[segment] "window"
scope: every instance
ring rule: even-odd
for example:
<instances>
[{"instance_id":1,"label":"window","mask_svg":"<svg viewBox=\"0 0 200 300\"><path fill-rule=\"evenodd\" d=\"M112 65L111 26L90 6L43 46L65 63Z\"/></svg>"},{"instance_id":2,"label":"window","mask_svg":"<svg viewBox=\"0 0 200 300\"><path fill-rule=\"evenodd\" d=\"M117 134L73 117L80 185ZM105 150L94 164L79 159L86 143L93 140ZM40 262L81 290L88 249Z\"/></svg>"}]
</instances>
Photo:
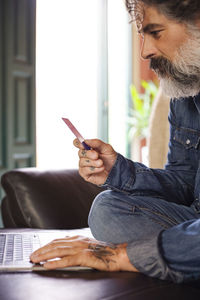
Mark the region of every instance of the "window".
<instances>
[{"instance_id":1,"label":"window","mask_svg":"<svg viewBox=\"0 0 200 300\"><path fill-rule=\"evenodd\" d=\"M71 144L74 138L60 117L66 117L70 119L85 138L99 138L112 143L116 150L124 154L126 146L125 129L126 107L128 96L128 87L130 80L129 64L130 52L130 27L123 0L78 0L74 1L64 0L37 0L36 75L37 117L37 166L43 168L78 168L78 162L77 152Z\"/></svg>"},{"instance_id":2,"label":"window","mask_svg":"<svg viewBox=\"0 0 200 300\"><path fill-rule=\"evenodd\" d=\"M132 81L132 27L129 23L128 15L125 9L124 1L108 0L108 75L109 107L109 127L109 141L113 146L117 152L127 156L128 152L127 129L127 115L128 105L130 98L130 93L129 88Z\"/></svg>"}]
</instances>

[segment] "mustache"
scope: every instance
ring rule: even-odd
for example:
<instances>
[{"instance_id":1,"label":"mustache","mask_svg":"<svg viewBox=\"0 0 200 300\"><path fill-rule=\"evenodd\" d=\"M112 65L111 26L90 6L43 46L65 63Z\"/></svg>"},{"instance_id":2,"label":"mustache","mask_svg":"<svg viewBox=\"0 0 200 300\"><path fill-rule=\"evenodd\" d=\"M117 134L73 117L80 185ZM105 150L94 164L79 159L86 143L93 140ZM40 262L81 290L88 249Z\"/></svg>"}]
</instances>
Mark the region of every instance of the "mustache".
<instances>
[{"instance_id":1,"label":"mustache","mask_svg":"<svg viewBox=\"0 0 200 300\"><path fill-rule=\"evenodd\" d=\"M196 76L191 75L189 76L178 69L178 67L166 58L162 57L157 57L159 58L151 58L150 63L150 68L155 71L155 72L159 77L164 78L169 78L173 79L178 82L183 84L187 84L189 85L194 80L196 80Z\"/></svg>"},{"instance_id":2,"label":"mustache","mask_svg":"<svg viewBox=\"0 0 200 300\"><path fill-rule=\"evenodd\" d=\"M164 77L170 76L174 75L175 68L171 62L166 58L162 57L157 57L159 58L151 58L150 63L150 68L156 72L159 76Z\"/></svg>"}]
</instances>

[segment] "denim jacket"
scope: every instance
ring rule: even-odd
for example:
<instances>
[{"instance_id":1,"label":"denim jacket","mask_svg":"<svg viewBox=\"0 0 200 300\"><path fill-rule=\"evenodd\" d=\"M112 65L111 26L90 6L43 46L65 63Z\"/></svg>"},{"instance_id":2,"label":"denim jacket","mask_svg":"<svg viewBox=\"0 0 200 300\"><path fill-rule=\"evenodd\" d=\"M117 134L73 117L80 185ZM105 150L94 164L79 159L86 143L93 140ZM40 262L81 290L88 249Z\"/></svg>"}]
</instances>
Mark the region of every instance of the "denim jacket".
<instances>
[{"instance_id":1,"label":"denim jacket","mask_svg":"<svg viewBox=\"0 0 200 300\"><path fill-rule=\"evenodd\" d=\"M134 162L125 158L119 154L115 163L104 185L112 189L126 193L136 195L158 195L169 201L188 206L193 206L196 212L200 213L200 168L199 164L200 160L200 94L194 97L175 99L171 99L169 116L170 128L170 136L168 158L165 169L151 169L140 163ZM176 262L165 261L164 254L167 251L168 243L176 243L171 236L175 238L183 233L195 234L197 230L200 236L200 219L197 219L198 225L191 227L189 233L187 231L191 221L186 222L182 224L184 226L175 226L165 231L161 232L159 237L151 238L149 241L139 242L140 251L135 259L138 269L149 276L172 280L176 282L181 282L194 277L200 272L192 266L188 266L188 270L176 271ZM141 258L141 255L145 256L145 260ZM177 253L181 261L180 253ZM142 255L140 249L144 252Z\"/></svg>"}]
</instances>

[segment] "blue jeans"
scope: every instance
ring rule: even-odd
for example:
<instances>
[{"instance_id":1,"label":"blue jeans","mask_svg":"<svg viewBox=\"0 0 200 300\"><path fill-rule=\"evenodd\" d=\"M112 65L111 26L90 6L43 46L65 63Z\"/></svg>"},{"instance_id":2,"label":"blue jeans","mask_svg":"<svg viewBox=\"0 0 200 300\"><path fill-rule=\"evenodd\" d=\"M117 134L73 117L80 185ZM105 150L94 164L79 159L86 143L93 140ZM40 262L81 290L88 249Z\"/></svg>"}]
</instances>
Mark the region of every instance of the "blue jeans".
<instances>
[{"instance_id":1,"label":"blue jeans","mask_svg":"<svg viewBox=\"0 0 200 300\"><path fill-rule=\"evenodd\" d=\"M91 231L96 239L117 244L124 243L128 243L127 252L130 262L141 272L153 277L180 282L200 277L200 215L191 205L190 207L170 202L159 196L146 196L126 194L122 192L107 190L98 195L92 205L88 220ZM193 235L187 234L187 230L190 230L190 226L196 226L196 236L193 229ZM179 230L178 226L185 226L185 230ZM184 232L185 236L180 236L180 234Z\"/></svg>"}]
</instances>

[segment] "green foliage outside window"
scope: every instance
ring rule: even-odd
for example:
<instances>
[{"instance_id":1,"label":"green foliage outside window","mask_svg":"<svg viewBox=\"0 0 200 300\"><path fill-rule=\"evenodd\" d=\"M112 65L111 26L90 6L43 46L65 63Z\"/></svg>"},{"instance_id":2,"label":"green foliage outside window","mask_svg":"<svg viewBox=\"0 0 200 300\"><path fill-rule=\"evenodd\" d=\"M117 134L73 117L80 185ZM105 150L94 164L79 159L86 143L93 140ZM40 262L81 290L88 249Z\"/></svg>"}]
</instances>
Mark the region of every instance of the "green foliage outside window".
<instances>
[{"instance_id":1,"label":"green foliage outside window","mask_svg":"<svg viewBox=\"0 0 200 300\"><path fill-rule=\"evenodd\" d=\"M154 82L150 81L148 82L142 79L141 84L141 85L144 89L144 93L138 93L137 89L136 88L133 84L130 86L131 97L132 101L132 105L129 111L128 122L128 142L132 141L133 137L139 137L143 138L147 137L148 131L149 121L152 105L158 91L158 87Z\"/></svg>"}]
</instances>

